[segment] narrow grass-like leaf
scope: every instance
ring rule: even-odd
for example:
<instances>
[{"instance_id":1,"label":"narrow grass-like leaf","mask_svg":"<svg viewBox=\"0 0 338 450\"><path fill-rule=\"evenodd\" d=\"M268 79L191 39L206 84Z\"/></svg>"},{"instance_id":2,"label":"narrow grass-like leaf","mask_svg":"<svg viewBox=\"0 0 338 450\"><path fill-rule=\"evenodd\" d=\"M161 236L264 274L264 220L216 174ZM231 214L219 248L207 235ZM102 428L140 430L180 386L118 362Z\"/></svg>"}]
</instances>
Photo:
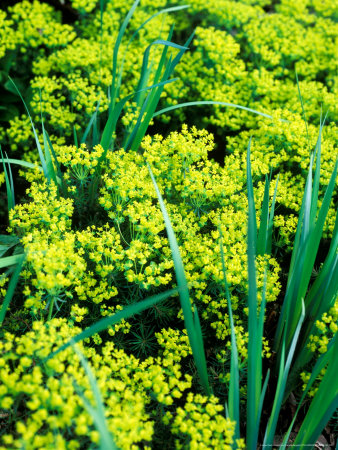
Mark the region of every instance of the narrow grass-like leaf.
<instances>
[{"instance_id":1,"label":"narrow grass-like leaf","mask_svg":"<svg viewBox=\"0 0 338 450\"><path fill-rule=\"evenodd\" d=\"M17 236L5 235L0 235L0 257L1 257L11 248L17 245L20 241L18 237Z\"/></svg>"},{"instance_id":2,"label":"narrow grass-like leaf","mask_svg":"<svg viewBox=\"0 0 338 450\"><path fill-rule=\"evenodd\" d=\"M265 188L264 192L263 203L261 211L260 226L258 234L257 243L257 255L264 255L266 251L267 245L267 235L269 216L269 194L270 180L266 174L265 179Z\"/></svg>"},{"instance_id":3,"label":"narrow grass-like leaf","mask_svg":"<svg viewBox=\"0 0 338 450\"><path fill-rule=\"evenodd\" d=\"M152 90L146 100L145 110L140 112L139 118L143 120L138 127L135 127L136 132L134 138L130 139L126 147L128 149L135 151L139 148L142 140L145 135L149 125L154 116L154 113L156 109L161 95L163 91L164 86L161 86L156 89ZM170 41L158 40L151 44L151 45L156 44L164 45L165 51L170 47L180 50L179 54L180 58L188 48L187 46L181 46L177 44L171 43ZM174 68L171 60L169 57L169 61L166 66L162 79L162 81L168 80ZM161 63L162 65L163 58L161 58L159 66L156 73L155 78L158 77L162 70ZM146 52L150 50L150 46L146 49ZM177 60L176 65L179 60ZM143 119L143 114L145 115Z\"/></svg>"},{"instance_id":4,"label":"narrow grass-like leaf","mask_svg":"<svg viewBox=\"0 0 338 450\"><path fill-rule=\"evenodd\" d=\"M266 302L267 275L268 269L268 260L266 260L265 265L263 282L262 297L259 315L258 319L257 328L256 341L257 339L256 349L257 353L256 358L256 364L258 367L258 373L260 373L260 380L261 381L257 380L257 386L260 386L260 396L258 405L256 423L257 421L257 427L259 427L267 386L270 375L270 371L268 371L262 388L262 360L263 338L264 322Z\"/></svg>"},{"instance_id":5,"label":"narrow grass-like leaf","mask_svg":"<svg viewBox=\"0 0 338 450\"><path fill-rule=\"evenodd\" d=\"M263 408L264 402L268 384L270 377L270 370L269 368L266 374L263 386L261 392L260 400L259 404L259 408L258 408L260 413L259 416L260 419Z\"/></svg>"},{"instance_id":6,"label":"narrow grass-like leaf","mask_svg":"<svg viewBox=\"0 0 338 450\"><path fill-rule=\"evenodd\" d=\"M20 165L24 167L25 167L33 169L37 168L42 171L44 169L40 166L38 166L34 163L32 163L16 159L10 158L4 158L3 161L8 163Z\"/></svg>"},{"instance_id":7,"label":"narrow grass-like leaf","mask_svg":"<svg viewBox=\"0 0 338 450\"><path fill-rule=\"evenodd\" d=\"M293 313L288 324L288 336L295 328L296 321L299 316L299 305L300 299L305 298L306 305L307 307L306 291L307 291L320 242L322 236L323 228L326 219L330 204L336 180L338 163L336 162L335 167L325 193L322 205L319 212L317 221L315 225L312 229L302 249L303 253L302 263L301 267L297 267L297 278L300 280L298 286L295 296L297 300L294 305L293 309ZM290 337L288 343L290 342Z\"/></svg>"},{"instance_id":8,"label":"narrow grass-like leaf","mask_svg":"<svg viewBox=\"0 0 338 450\"><path fill-rule=\"evenodd\" d=\"M338 407L338 380L337 376L338 368L338 361L337 357L338 351L338 339L335 338L333 349L333 357L329 360L326 372L313 399L294 442L294 446L301 448L310 446L314 444L322 431Z\"/></svg>"},{"instance_id":9,"label":"narrow grass-like leaf","mask_svg":"<svg viewBox=\"0 0 338 450\"><path fill-rule=\"evenodd\" d=\"M138 85L137 90L140 91L145 87L148 80L148 77L146 76L146 72L148 69L149 56L151 48L156 45L162 45L165 47L170 47L175 48L181 50L187 50L187 48L178 44L176 44L168 40L163 40L159 39L152 42L146 49L144 53L142 66L141 71L140 80ZM170 35L171 33L172 35L172 29L171 31Z\"/></svg>"},{"instance_id":10,"label":"narrow grass-like leaf","mask_svg":"<svg viewBox=\"0 0 338 450\"><path fill-rule=\"evenodd\" d=\"M338 276L337 272L338 268L337 266L338 258L337 250L338 246L338 211L337 209L335 227L332 236L329 251L319 273L311 287L306 297L307 307L309 310L312 318L319 318L325 310L327 311L328 306L333 306L335 294L338 292ZM332 283L332 295L328 294ZM313 322L308 325L312 326Z\"/></svg>"},{"instance_id":11,"label":"narrow grass-like leaf","mask_svg":"<svg viewBox=\"0 0 338 450\"><path fill-rule=\"evenodd\" d=\"M147 100L148 106L147 104L146 113L144 119L139 127L135 136L130 144L130 150L137 151L146 132L150 123L153 118L162 93L163 91L163 87L159 87L158 89L152 91L149 96ZM162 81L168 80L177 65L190 44L194 35L194 31L189 37L184 45L185 46L180 46L180 50L173 60L170 56L168 62L166 65L164 73L162 77ZM161 59L155 77L156 81L159 76L162 70L162 63L163 65L165 60L164 56L168 48L165 44ZM171 30L169 36L170 38L172 30Z\"/></svg>"},{"instance_id":12,"label":"narrow grass-like leaf","mask_svg":"<svg viewBox=\"0 0 338 450\"><path fill-rule=\"evenodd\" d=\"M29 118L33 131L36 143L36 144L40 158L41 163L44 174L47 180L50 181L50 179L48 175L48 172L46 163L41 147L36 130L35 129L29 110L19 90L14 82L10 76L9 78L23 103Z\"/></svg>"},{"instance_id":13,"label":"narrow grass-like leaf","mask_svg":"<svg viewBox=\"0 0 338 450\"><path fill-rule=\"evenodd\" d=\"M312 271L313 266L318 249L324 225L330 205L336 181L337 174L338 162L336 162L335 166L325 193L322 205L319 211L318 218L313 229L309 235L306 247L307 252L307 256L311 256L311 258L305 259L305 265L303 269L303 275L301 281L301 288L300 297L304 297Z\"/></svg>"},{"instance_id":14,"label":"narrow grass-like leaf","mask_svg":"<svg viewBox=\"0 0 338 450\"><path fill-rule=\"evenodd\" d=\"M69 347L72 343L76 343L81 341L114 325L119 322L123 319L127 319L151 307L155 304L160 302L168 298L177 293L180 289L172 289L162 293L158 294L150 297L140 302L131 305L126 307L122 310L110 316L108 316L100 320L74 337L69 341L63 345L58 349L47 357L47 360L51 359L54 356ZM1 265L1 258L0 263Z\"/></svg>"},{"instance_id":15,"label":"narrow grass-like leaf","mask_svg":"<svg viewBox=\"0 0 338 450\"><path fill-rule=\"evenodd\" d=\"M128 95L121 100L116 104L114 109L109 115L102 134L100 143L104 150L101 160L103 161L105 160L107 151L110 146L112 141L112 137L115 131L117 122L125 105L126 105L127 101L131 99L137 92L137 91L133 93ZM173 82L177 80L176 77L175 79L167 80L161 82L145 88L144 91L150 90L162 85L168 84Z\"/></svg>"},{"instance_id":16,"label":"narrow grass-like leaf","mask_svg":"<svg viewBox=\"0 0 338 450\"><path fill-rule=\"evenodd\" d=\"M5 297L0 310L0 327L3 322L8 308L11 301L13 297L16 286L18 282L24 261L25 257L21 254L22 255L15 255L16 257L17 264L11 277L6 293ZM0 261L0 267L5 267L11 264L8 264L5 266L1 266L2 261L8 259L15 257L9 257L7 258L1 258Z\"/></svg>"},{"instance_id":17,"label":"narrow grass-like leaf","mask_svg":"<svg viewBox=\"0 0 338 450\"><path fill-rule=\"evenodd\" d=\"M297 85L299 98L300 100L303 116L304 123L305 123L307 139L309 145L310 143L307 121L305 112L304 105L300 89L298 77L297 71L295 71Z\"/></svg>"},{"instance_id":18,"label":"narrow grass-like leaf","mask_svg":"<svg viewBox=\"0 0 338 450\"><path fill-rule=\"evenodd\" d=\"M109 113L114 110L116 100L119 94L119 87L116 82L117 72L117 60L118 56L119 48L121 44L123 36L128 25L140 1L141 0L135 0L126 17L119 31L115 45L113 54L113 58L112 77L113 75L112 84L110 90L110 98Z\"/></svg>"},{"instance_id":19,"label":"narrow grass-like leaf","mask_svg":"<svg viewBox=\"0 0 338 450\"><path fill-rule=\"evenodd\" d=\"M0 145L1 156L4 170L6 187L7 197L8 209L8 213L15 205L14 186L11 169L10 167L10 163L6 163L8 164L8 172L7 170L3 154Z\"/></svg>"},{"instance_id":20,"label":"narrow grass-like leaf","mask_svg":"<svg viewBox=\"0 0 338 450\"><path fill-rule=\"evenodd\" d=\"M66 190L64 178L62 171L55 152L51 141L47 131L45 129L45 134L48 145L54 159L54 162L56 166L57 170L56 183L60 186L62 191L64 195L66 194Z\"/></svg>"},{"instance_id":21,"label":"narrow grass-like leaf","mask_svg":"<svg viewBox=\"0 0 338 450\"><path fill-rule=\"evenodd\" d=\"M297 327L293 336L288 354L287 360L284 367L284 357L281 358L279 374L275 396L272 410L267 426L264 439L263 446L272 447L274 437L276 429L282 403L290 369L292 360L293 359L300 332L305 316L305 310L304 301L302 301L302 312L298 322ZM286 339L283 339L283 349L282 353L284 354L286 348L285 343Z\"/></svg>"},{"instance_id":22,"label":"narrow grass-like leaf","mask_svg":"<svg viewBox=\"0 0 338 450\"><path fill-rule=\"evenodd\" d=\"M225 102L215 101L196 101L192 102L186 102L175 105L159 110L154 113L153 118L159 115L164 114L170 111L181 108L190 106L209 105L217 105L236 108L241 109L270 119L274 118L272 116L265 113L260 112L256 110L239 105ZM280 119L280 121L288 123L289 121L284 119Z\"/></svg>"},{"instance_id":23,"label":"narrow grass-like leaf","mask_svg":"<svg viewBox=\"0 0 338 450\"><path fill-rule=\"evenodd\" d=\"M131 149L135 151L138 147L137 142L135 145L135 140L138 133L141 137L140 130L143 121L143 130L146 130L148 128L147 119L149 119L149 111L154 100L155 93L159 91L162 92L165 83L162 82L157 89L152 89L143 102L137 121L133 128L132 132L128 135L126 135L123 143L123 147L127 150ZM158 79L158 75L161 71L165 61L163 57L167 52L168 47L164 46L161 59L155 77L155 83ZM167 78L166 74L168 73L168 66L161 81L166 81ZM141 102L136 95L136 102ZM136 92L144 92L144 88L142 90ZM137 141L140 142L140 140Z\"/></svg>"},{"instance_id":24,"label":"narrow grass-like leaf","mask_svg":"<svg viewBox=\"0 0 338 450\"><path fill-rule=\"evenodd\" d=\"M271 255L272 245L272 241L273 223L275 207L276 198L278 185L279 176L278 174L276 181L273 198L269 215L268 227L267 232L266 253L266 254Z\"/></svg>"},{"instance_id":25,"label":"narrow grass-like leaf","mask_svg":"<svg viewBox=\"0 0 338 450\"><path fill-rule=\"evenodd\" d=\"M228 398L227 407L228 413L228 417L235 422L235 427L234 440L240 439L240 392L239 375L238 354L235 330L232 309L232 304L228 285L226 276L226 272L222 233L219 225L220 243L220 250L222 265L223 277L225 290L228 306L228 310L231 334L231 352L230 375Z\"/></svg>"},{"instance_id":26,"label":"narrow grass-like leaf","mask_svg":"<svg viewBox=\"0 0 338 450\"><path fill-rule=\"evenodd\" d=\"M295 379L298 375L300 370L313 358L313 353L308 346L310 335L317 336L318 334L318 329L316 326L316 322L321 319L322 315L330 309L334 304L336 300L338 291L338 254L336 254L330 266L329 271L325 271L325 277L321 277L322 271L316 281L321 278L320 283L312 286L310 293L314 287L317 291L313 299L315 303L311 306L311 310L308 314L310 320L307 320L305 329L303 326L302 338L299 342L297 356L295 359L290 377L291 379ZM290 389L291 390L293 386L291 384Z\"/></svg>"},{"instance_id":27,"label":"narrow grass-like leaf","mask_svg":"<svg viewBox=\"0 0 338 450\"><path fill-rule=\"evenodd\" d=\"M140 1L141 0L135 0L124 21L120 29L115 43L113 55L112 70L112 83L109 89L108 97L110 101L109 100L108 118L106 123L102 134L100 143L105 151L104 155L101 159L102 162L105 158L105 155L110 145L117 121L122 109L118 108L120 109L118 115L115 109L116 102L119 95L119 81L117 78L117 63L119 48L121 44L123 36L132 16ZM104 5L100 4L101 14L101 28L102 30L103 10Z\"/></svg>"},{"instance_id":28,"label":"narrow grass-like leaf","mask_svg":"<svg viewBox=\"0 0 338 450\"><path fill-rule=\"evenodd\" d=\"M130 39L128 43L128 44L127 48L137 35L141 29L145 27L151 20L160 15L173 12L176 12L180 10L186 9L190 7L189 3L188 5L183 5L166 8L163 9L155 13L151 16L140 26L137 29L133 34Z\"/></svg>"},{"instance_id":29,"label":"narrow grass-like leaf","mask_svg":"<svg viewBox=\"0 0 338 450\"><path fill-rule=\"evenodd\" d=\"M154 77L154 84L156 84L160 79L162 73L167 61L168 46L163 46L161 57L158 64ZM147 64L144 68L145 60L143 58L143 65L139 82L138 86L141 87L146 81L147 83L151 72L151 68L147 69ZM135 97L134 101L136 102L139 107L144 106L145 95L138 93ZM174 27L172 25L168 34L167 41L171 42ZM153 98L155 94L155 89L150 93L153 95L147 97L147 103L151 104ZM165 69L165 74L169 74L168 63ZM162 75L162 80L169 78L169 76ZM140 114L139 120L144 116ZM136 129L135 131L134 135L136 133Z\"/></svg>"},{"instance_id":30,"label":"narrow grass-like leaf","mask_svg":"<svg viewBox=\"0 0 338 450\"><path fill-rule=\"evenodd\" d=\"M56 184L57 184L57 182L55 170L53 164L48 142L46 135L46 132L44 128L43 122L42 121L43 140L44 144L44 148L45 158L48 176L48 179Z\"/></svg>"},{"instance_id":31,"label":"narrow grass-like leaf","mask_svg":"<svg viewBox=\"0 0 338 450\"><path fill-rule=\"evenodd\" d=\"M250 152L251 144L251 137L250 139L247 151L247 179L248 201L248 240L247 244L248 266L248 307L249 311L248 326L249 330L248 347L248 370L247 393L247 419L246 436L248 448L255 449L257 445L259 426L259 422L260 410L259 412L262 382L262 340L259 335L258 331L257 310L257 296L256 269L255 265L257 233L256 215L251 172Z\"/></svg>"},{"instance_id":32,"label":"narrow grass-like leaf","mask_svg":"<svg viewBox=\"0 0 338 450\"><path fill-rule=\"evenodd\" d=\"M312 224L310 221L311 211L312 189L312 176L313 170L314 154L312 154L310 160L310 165L309 174L305 188L304 197L305 201L304 206L304 214L303 218L301 238L300 242L300 246L303 247L308 236L310 231L310 227Z\"/></svg>"},{"instance_id":33,"label":"narrow grass-like leaf","mask_svg":"<svg viewBox=\"0 0 338 450\"><path fill-rule=\"evenodd\" d=\"M119 86L121 85L122 79L123 69L125 60L128 54L129 47L141 29L145 27L152 19L162 14L173 12L188 8L190 6L188 5L182 5L180 6L166 8L157 12L151 16L140 26L137 29L133 34L129 40L125 50L123 58L120 66L117 84ZM159 80L157 80L153 82L155 83Z\"/></svg>"},{"instance_id":34,"label":"narrow grass-like leaf","mask_svg":"<svg viewBox=\"0 0 338 450\"><path fill-rule=\"evenodd\" d=\"M0 269L3 268L11 266L16 264L19 263L22 258L22 254L17 254L19 255L14 255L0 258Z\"/></svg>"},{"instance_id":35,"label":"narrow grass-like leaf","mask_svg":"<svg viewBox=\"0 0 338 450\"><path fill-rule=\"evenodd\" d=\"M310 223L315 223L318 202L319 184L320 177L321 155L321 136L323 125L320 117L320 123L319 134L315 149L314 156L316 159L316 166L313 185L311 204L310 219Z\"/></svg>"},{"instance_id":36,"label":"narrow grass-like leaf","mask_svg":"<svg viewBox=\"0 0 338 450\"><path fill-rule=\"evenodd\" d=\"M41 171L43 171L43 167L39 166L36 165L36 163L32 163L16 159L8 158L4 158L4 160L3 161L7 163L20 165L20 166L32 169L37 169ZM61 180L57 175L56 180L59 185L61 184Z\"/></svg>"},{"instance_id":37,"label":"narrow grass-like leaf","mask_svg":"<svg viewBox=\"0 0 338 450\"><path fill-rule=\"evenodd\" d=\"M44 154L46 165L49 182L50 181L52 180L55 184L57 184L55 171L54 168L48 142L44 125L42 106L42 103L41 88L39 92L40 94L40 107L41 123L43 136L44 150Z\"/></svg>"},{"instance_id":38,"label":"narrow grass-like leaf","mask_svg":"<svg viewBox=\"0 0 338 450\"><path fill-rule=\"evenodd\" d=\"M298 416L298 414L307 395L313 384L319 375L322 370L326 367L331 359L335 357L333 353L333 345L338 336L334 336L332 340L328 343L327 351L318 358L315 364L311 369L311 375L309 381L308 381L305 389L299 402L298 401L298 406L288 430L283 439L283 444L282 442L281 450L285 449L289 439L292 430Z\"/></svg>"},{"instance_id":39,"label":"narrow grass-like leaf","mask_svg":"<svg viewBox=\"0 0 338 450\"><path fill-rule=\"evenodd\" d=\"M323 287L327 286L329 284L331 277L335 281L334 285L336 286L338 281L338 276L334 276L337 270L337 260L338 256L337 252L338 244L338 211L337 209L335 225L332 236L329 251L325 260L318 275L315 280L307 296L308 307L313 315L317 316L321 312L317 312L322 304L324 302L318 301L318 296L322 295L323 291Z\"/></svg>"},{"instance_id":40,"label":"narrow grass-like leaf","mask_svg":"<svg viewBox=\"0 0 338 450\"><path fill-rule=\"evenodd\" d=\"M322 121L322 115L321 113L320 120L319 135L317 141L315 149L316 162L316 166L313 184L312 200L311 211L310 222L315 223L316 216L317 212L318 202L319 184L320 178L321 156L321 147L322 131L325 124L327 117L328 111Z\"/></svg>"},{"instance_id":41,"label":"narrow grass-like leaf","mask_svg":"<svg viewBox=\"0 0 338 450\"><path fill-rule=\"evenodd\" d=\"M337 161L336 163L331 178L327 187L321 207L319 211L317 221L315 219L317 212L316 204L317 206L319 183L321 147L320 146L321 134L323 123L321 123L319 133L316 149L317 160L313 188L312 187L312 170L314 159L314 153L310 159L310 167L307 179L301 208L299 216L289 272L286 293L282 309L279 319L275 339L275 350L277 351L280 346L284 327L286 327L286 336L288 336L287 347L289 346L300 315L300 300L305 297L306 312L311 316L313 322L314 318L312 315L314 309L308 303L313 303L318 296L314 296L308 301L306 294L318 249L334 188L337 174Z\"/></svg>"},{"instance_id":42,"label":"narrow grass-like leaf","mask_svg":"<svg viewBox=\"0 0 338 450\"><path fill-rule=\"evenodd\" d=\"M100 103L100 101L98 101L95 111L94 111L82 137L80 142L81 144L86 142L86 140L91 129L96 120L99 109ZM76 131L75 132L76 134Z\"/></svg>"},{"instance_id":43,"label":"narrow grass-like leaf","mask_svg":"<svg viewBox=\"0 0 338 450\"><path fill-rule=\"evenodd\" d=\"M204 348L200 346L200 338L197 336L201 335L201 329L197 330L199 323L194 322L191 306L189 291L183 264L174 231L171 224L164 202L149 164L147 163L148 169L159 201L162 214L164 219L172 255L180 298L181 306L183 311L185 327L187 331L195 362L200 379L202 385L206 394L210 396L211 392L208 378L206 361L204 352Z\"/></svg>"},{"instance_id":44,"label":"narrow grass-like leaf","mask_svg":"<svg viewBox=\"0 0 338 450\"><path fill-rule=\"evenodd\" d=\"M96 404L96 409L90 403L78 389L78 393L80 397L81 397L88 412L91 416L99 432L100 436L100 450L116 450L118 449L108 428L106 420L104 407L101 394L94 374L87 360L81 351L77 347L74 343L72 348L79 358L89 380L92 391L93 392Z\"/></svg>"},{"instance_id":45,"label":"narrow grass-like leaf","mask_svg":"<svg viewBox=\"0 0 338 450\"><path fill-rule=\"evenodd\" d=\"M75 126L73 126L73 133L74 139L74 143L77 149L78 148L79 148L77 133Z\"/></svg>"}]
</instances>

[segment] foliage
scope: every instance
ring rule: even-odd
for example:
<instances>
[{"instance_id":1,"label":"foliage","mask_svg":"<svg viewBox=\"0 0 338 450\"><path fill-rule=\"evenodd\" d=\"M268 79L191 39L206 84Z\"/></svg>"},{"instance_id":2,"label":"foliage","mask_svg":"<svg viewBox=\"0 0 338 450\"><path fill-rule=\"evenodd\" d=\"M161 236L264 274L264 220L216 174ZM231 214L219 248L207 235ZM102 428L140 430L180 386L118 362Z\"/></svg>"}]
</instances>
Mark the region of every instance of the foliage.
<instances>
[{"instance_id":1,"label":"foliage","mask_svg":"<svg viewBox=\"0 0 338 450\"><path fill-rule=\"evenodd\" d=\"M221 0L181 2L171 7L163 2L69 0L55 8L44 2L23 0L0 12L0 78L3 103L0 107L2 151L0 181L4 194L0 197L4 227L0 235L0 344L1 408L0 448L221 448L256 448L261 444L272 446L277 435L286 447L293 429L299 430L294 445L313 445L337 409L337 360L332 357L337 349L337 155L335 42L337 35L336 10L330 2L307 0L298 5L288 0ZM291 418L285 409L290 392L298 405ZM324 120L319 109L329 110Z\"/></svg>"}]
</instances>

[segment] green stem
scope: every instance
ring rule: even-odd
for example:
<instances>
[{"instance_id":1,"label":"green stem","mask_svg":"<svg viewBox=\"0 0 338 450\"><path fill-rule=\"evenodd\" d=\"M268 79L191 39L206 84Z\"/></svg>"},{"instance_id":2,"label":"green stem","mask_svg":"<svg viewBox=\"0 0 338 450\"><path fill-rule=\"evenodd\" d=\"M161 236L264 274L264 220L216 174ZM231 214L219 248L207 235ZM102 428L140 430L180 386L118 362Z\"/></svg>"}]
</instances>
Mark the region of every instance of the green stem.
<instances>
[{"instance_id":1,"label":"green stem","mask_svg":"<svg viewBox=\"0 0 338 450\"><path fill-rule=\"evenodd\" d=\"M53 296L50 302L49 309L48 317L47 319L48 321L51 320L52 316L53 309L55 301L55 296Z\"/></svg>"}]
</instances>

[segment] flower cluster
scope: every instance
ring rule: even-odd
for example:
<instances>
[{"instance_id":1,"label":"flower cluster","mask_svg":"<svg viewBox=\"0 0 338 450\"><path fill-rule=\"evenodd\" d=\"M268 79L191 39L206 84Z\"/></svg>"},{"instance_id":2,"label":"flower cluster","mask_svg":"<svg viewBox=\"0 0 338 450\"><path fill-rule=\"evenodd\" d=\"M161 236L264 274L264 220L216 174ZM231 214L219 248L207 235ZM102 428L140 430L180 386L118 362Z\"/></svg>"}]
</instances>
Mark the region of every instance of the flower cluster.
<instances>
[{"instance_id":1,"label":"flower cluster","mask_svg":"<svg viewBox=\"0 0 338 450\"><path fill-rule=\"evenodd\" d=\"M169 412L164 416L163 421L168 424L171 424L171 429L174 434L178 436L176 440L176 448L204 449L213 448L231 450L233 444L234 424L229 419L225 419L222 413L224 407L218 403L217 398L213 397L208 398L201 395L194 395L189 392L184 408L177 408L174 416ZM243 448L243 442L236 442L239 448Z\"/></svg>"},{"instance_id":2,"label":"flower cluster","mask_svg":"<svg viewBox=\"0 0 338 450\"><path fill-rule=\"evenodd\" d=\"M0 403L5 419L4 429L1 438L1 448L28 446L33 449L44 448L78 448L99 443L99 434L83 402L83 397L95 407L95 399L86 374L77 356L71 347L46 362L45 359L53 349L58 347L80 331L77 327L69 327L64 319L55 319L44 325L40 322L33 322L33 330L18 338L8 333L0 344L0 370L2 382L0 393ZM136 360L108 345L102 349L102 354L96 354L91 347L80 347L91 365L105 404L107 424L119 448L134 448L142 442L150 442L153 434L153 422L145 410L147 400L140 390L134 391L135 383L141 384L143 379L137 376L140 371ZM145 389L156 389L158 380L148 375ZM10 415L14 409L21 412L13 424L9 419Z\"/></svg>"},{"instance_id":3,"label":"flower cluster","mask_svg":"<svg viewBox=\"0 0 338 450\"><path fill-rule=\"evenodd\" d=\"M321 108L330 110L321 133L321 184L318 195L320 206L337 157L336 54L337 14L332 1L306 0L296 5L290 0L191 0L189 8L173 14L157 14L168 2L146 0L135 10L122 39L118 56L113 51L121 24L133 2L122 0L105 2L74 0L58 5L79 19L64 25L62 15L46 2L21 0L0 13L0 76L12 107L8 108L11 119L0 128L0 138L21 160L36 163L35 169L18 168L29 187L20 198L15 186L16 206L10 211L8 232L17 236L18 247L7 252L5 256L24 250L25 260L14 297L10 303L0 336L0 399L1 419L0 448L89 448L100 445L100 434L86 405L96 409L96 399L78 354L70 347L47 360L48 355L84 329L149 297L176 287L176 274L166 228L149 167L161 192L179 247L192 305L198 309L212 387L220 380L219 398L201 396L178 294L85 339L79 347L92 369L103 399L107 425L119 449L156 448L160 434L165 431L169 446L179 448L244 448L243 441L234 442L234 423L225 417L223 402L230 375L231 334L220 243L222 237L226 277L231 297L241 383L241 401L245 400L248 351L247 197L246 154L250 136L254 194L258 223L263 198L265 176L271 175L270 200L279 176L274 223L273 250L276 257L291 250L309 165L309 156L317 142ZM191 23L196 24L195 39L175 70L176 82L165 85L158 109L190 101L210 100L229 104L179 109L153 119L156 131L165 122L167 134L146 135L137 151L129 151L125 136L133 132L141 111L140 102L151 90L131 95L113 133L114 144L106 150L100 144L110 100L113 74L111 65L115 55L123 82L115 94L114 103L141 88L140 75L145 49L149 49L146 86L159 82L166 68L156 72L163 50L168 64L173 62L179 50L163 44L177 18L173 42L183 44ZM39 164L29 117L22 113L13 86L6 82L9 72L26 98L42 149L41 116L53 144L53 163L59 185L47 181ZM266 255L256 257L258 315L265 287L267 306L272 309L282 290L281 268L274 257ZM337 330L337 304L316 321L305 347L311 356L323 354ZM337 206L332 204L325 226L324 238L332 236ZM11 270L0 273L0 298L6 297ZM264 335L262 353L266 359L272 355L268 338ZM304 383L310 378L306 370L300 375ZM0 185L3 190L6 176L0 172ZM249 108L272 117L257 116ZM294 79L295 67L299 76L298 87ZM220 164L212 160L217 149Z\"/></svg>"},{"instance_id":4,"label":"flower cluster","mask_svg":"<svg viewBox=\"0 0 338 450\"><path fill-rule=\"evenodd\" d=\"M338 299L335 304L328 312L324 312L322 316L321 320L317 320L315 324L317 330L316 334L311 335L309 340L308 347L313 352L317 351L320 353L326 353L329 342L336 333L337 333L338 329L337 320L338 322Z\"/></svg>"}]
</instances>

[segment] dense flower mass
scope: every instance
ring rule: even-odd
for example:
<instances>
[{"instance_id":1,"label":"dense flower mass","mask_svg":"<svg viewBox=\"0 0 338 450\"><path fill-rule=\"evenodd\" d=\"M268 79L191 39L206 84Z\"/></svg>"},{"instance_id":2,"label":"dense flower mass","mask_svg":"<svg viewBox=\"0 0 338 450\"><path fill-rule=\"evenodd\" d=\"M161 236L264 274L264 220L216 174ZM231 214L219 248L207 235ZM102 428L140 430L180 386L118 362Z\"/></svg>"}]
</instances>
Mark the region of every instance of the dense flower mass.
<instances>
[{"instance_id":1,"label":"dense flower mass","mask_svg":"<svg viewBox=\"0 0 338 450\"><path fill-rule=\"evenodd\" d=\"M295 243L304 243L297 226L308 211L312 222L304 222L302 232L323 227L323 240L309 280L312 295L296 299L317 316L304 324L303 348L298 350L304 360L292 374L295 397L300 398L311 377L314 362L328 353L337 336L337 294L328 263L336 264L337 240L337 193L333 186L333 201L328 203L325 191L336 183L331 178L337 159L337 1L304 0L298 3L288 0L191 0L188 9L182 0L168 6L166 1L143 0L138 6L131 0L74 0L47 2L22 0L0 10L0 118L1 155L0 310L0 450L11 448L44 449L104 448L105 431L118 448L243 449L245 423L236 424L229 414L233 344L235 337L242 413L248 397L250 327L248 257L248 211L253 202L248 199L247 150L249 145L258 241L255 261L256 317L264 337L256 355L271 369L278 358L274 337L283 299L302 280L288 280L288 266ZM307 394L314 398L331 367L326 361ZM188 306L182 302L182 282L177 265L181 258L189 295ZM305 213L301 203L305 188L308 196L320 175L320 186L311 193L314 202ZM210 392L205 396L199 363L205 357ZM261 230L271 230L271 246L261 247ZM320 168L307 183L310 158L314 148L313 169ZM318 305L313 291L319 286L327 289ZM190 327L201 347L197 359ZM83 332L85 337L76 345L70 340ZM264 208L275 213L274 217L263 215ZM180 252L173 246L173 233ZM187 319L190 308L193 325ZM24 109L18 91L26 102ZM151 301L146 309L139 306Z\"/></svg>"}]
</instances>

